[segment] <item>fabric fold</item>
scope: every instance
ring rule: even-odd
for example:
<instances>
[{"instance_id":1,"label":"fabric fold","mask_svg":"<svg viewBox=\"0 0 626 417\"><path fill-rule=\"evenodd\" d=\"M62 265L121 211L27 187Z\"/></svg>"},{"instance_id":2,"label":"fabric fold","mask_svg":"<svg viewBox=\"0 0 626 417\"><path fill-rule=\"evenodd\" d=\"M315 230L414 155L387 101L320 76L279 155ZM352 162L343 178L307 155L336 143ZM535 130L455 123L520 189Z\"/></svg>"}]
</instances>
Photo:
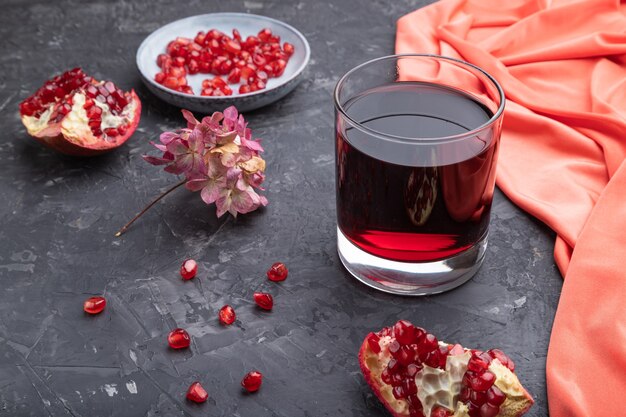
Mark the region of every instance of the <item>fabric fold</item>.
<instances>
[{"instance_id":1,"label":"fabric fold","mask_svg":"<svg viewBox=\"0 0 626 417\"><path fill-rule=\"evenodd\" d=\"M507 96L497 180L498 185L514 203L552 228L557 234L554 251L555 260L565 280L551 337L547 368L550 413L554 417L609 416L623 414L619 393L626 391L626 267L626 175L626 3L617 0L443 0L402 17L397 24L396 52L441 54L465 60L483 68L501 83ZM613 394L616 401L606 401Z\"/></svg>"}]
</instances>

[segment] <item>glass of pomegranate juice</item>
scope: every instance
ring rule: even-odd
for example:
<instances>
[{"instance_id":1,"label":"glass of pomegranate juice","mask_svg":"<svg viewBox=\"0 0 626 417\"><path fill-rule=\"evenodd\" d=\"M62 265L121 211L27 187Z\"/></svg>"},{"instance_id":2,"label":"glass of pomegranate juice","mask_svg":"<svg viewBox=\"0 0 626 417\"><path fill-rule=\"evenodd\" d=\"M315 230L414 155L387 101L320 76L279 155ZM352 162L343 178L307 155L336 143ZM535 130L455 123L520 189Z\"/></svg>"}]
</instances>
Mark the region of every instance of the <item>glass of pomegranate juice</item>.
<instances>
[{"instance_id":1,"label":"glass of pomegranate juice","mask_svg":"<svg viewBox=\"0 0 626 417\"><path fill-rule=\"evenodd\" d=\"M495 182L495 173L505 98L502 89L494 78L478 67L462 61L440 56L411 54L382 57L357 66L340 79L334 93L336 120L336 183L338 251L341 260L349 272L367 285L391 293L411 295L431 294L451 289L465 282L475 274L483 260L487 243L489 220Z\"/></svg>"}]
</instances>

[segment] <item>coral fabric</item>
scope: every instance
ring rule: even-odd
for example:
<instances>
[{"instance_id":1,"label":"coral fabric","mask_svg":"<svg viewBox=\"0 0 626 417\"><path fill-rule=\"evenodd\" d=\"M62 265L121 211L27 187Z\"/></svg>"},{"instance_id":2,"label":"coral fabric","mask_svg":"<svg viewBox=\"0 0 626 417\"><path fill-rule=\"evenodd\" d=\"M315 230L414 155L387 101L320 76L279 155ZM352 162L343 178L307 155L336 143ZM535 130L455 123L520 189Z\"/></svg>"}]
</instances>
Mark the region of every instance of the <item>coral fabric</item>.
<instances>
[{"instance_id":1,"label":"coral fabric","mask_svg":"<svg viewBox=\"0 0 626 417\"><path fill-rule=\"evenodd\" d=\"M548 400L551 417L623 416L623 396L626 392L626 60L626 1L609 0L443 0L402 17L397 24L396 53L430 53L460 58L482 67L500 82L507 96L497 182L506 195L520 207L545 223L557 233L554 252L556 262L565 279L551 337L547 363Z\"/></svg>"}]
</instances>

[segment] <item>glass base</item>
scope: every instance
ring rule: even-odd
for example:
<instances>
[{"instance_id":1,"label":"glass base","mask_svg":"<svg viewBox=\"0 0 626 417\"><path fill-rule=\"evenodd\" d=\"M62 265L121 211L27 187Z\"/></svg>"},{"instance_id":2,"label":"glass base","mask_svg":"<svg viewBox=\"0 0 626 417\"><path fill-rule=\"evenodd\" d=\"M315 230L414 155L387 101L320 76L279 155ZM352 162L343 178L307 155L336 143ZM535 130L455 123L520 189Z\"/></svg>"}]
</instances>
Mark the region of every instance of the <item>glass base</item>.
<instances>
[{"instance_id":1,"label":"glass base","mask_svg":"<svg viewBox=\"0 0 626 417\"><path fill-rule=\"evenodd\" d=\"M439 261L414 263L393 261L375 256L360 249L346 238L339 228L337 228L337 243L339 256L346 269L355 277L362 282L371 287L388 293L413 296L440 293L454 288L468 281L479 269L483 261L487 244L487 234L473 246L462 253Z\"/></svg>"}]
</instances>

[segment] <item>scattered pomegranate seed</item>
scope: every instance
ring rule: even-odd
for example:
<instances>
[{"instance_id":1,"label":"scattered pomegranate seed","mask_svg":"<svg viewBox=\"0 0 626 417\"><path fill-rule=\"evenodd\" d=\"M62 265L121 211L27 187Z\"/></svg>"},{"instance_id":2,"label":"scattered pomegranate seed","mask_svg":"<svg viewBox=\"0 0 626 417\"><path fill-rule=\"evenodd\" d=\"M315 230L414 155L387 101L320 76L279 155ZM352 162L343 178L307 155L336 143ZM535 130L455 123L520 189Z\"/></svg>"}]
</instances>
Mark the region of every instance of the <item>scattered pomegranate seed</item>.
<instances>
[{"instance_id":1,"label":"scattered pomegranate seed","mask_svg":"<svg viewBox=\"0 0 626 417\"><path fill-rule=\"evenodd\" d=\"M379 353L381 350L381 348L379 344L380 338L374 333L370 333L367 337L368 344L371 350L375 353Z\"/></svg>"},{"instance_id":2,"label":"scattered pomegranate seed","mask_svg":"<svg viewBox=\"0 0 626 417\"><path fill-rule=\"evenodd\" d=\"M266 293L259 292L255 292L253 296L255 303L261 308L268 311L272 310L273 306L273 298L270 294Z\"/></svg>"},{"instance_id":3,"label":"scattered pomegranate seed","mask_svg":"<svg viewBox=\"0 0 626 417\"><path fill-rule=\"evenodd\" d=\"M276 262L268 269L267 274L268 279L275 282L283 281L287 278L288 274L288 270L284 264L280 262Z\"/></svg>"},{"instance_id":4,"label":"scattered pomegranate seed","mask_svg":"<svg viewBox=\"0 0 626 417\"><path fill-rule=\"evenodd\" d=\"M191 259L186 259L181 266L180 270L180 274L183 280L188 280L192 279L196 276L198 268L197 262L195 260Z\"/></svg>"},{"instance_id":5,"label":"scattered pomegranate seed","mask_svg":"<svg viewBox=\"0 0 626 417\"><path fill-rule=\"evenodd\" d=\"M229 305L225 305L220 309L219 314L219 321L224 325L230 325L234 323L236 319L236 314L233 308Z\"/></svg>"},{"instance_id":6,"label":"scattered pomegranate seed","mask_svg":"<svg viewBox=\"0 0 626 417\"><path fill-rule=\"evenodd\" d=\"M202 383L195 381L197 382L192 383L188 389L186 396L188 400L198 403L204 403L208 398L208 394L201 384Z\"/></svg>"},{"instance_id":7,"label":"scattered pomegranate seed","mask_svg":"<svg viewBox=\"0 0 626 417\"><path fill-rule=\"evenodd\" d=\"M258 391L262 383L262 374L257 371L252 371L245 375L241 382L242 387L251 393Z\"/></svg>"},{"instance_id":8,"label":"scattered pomegranate seed","mask_svg":"<svg viewBox=\"0 0 626 417\"><path fill-rule=\"evenodd\" d=\"M86 299L83 307L85 312L93 315L101 313L105 309L106 305L106 298L99 296L96 296Z\"/></svg>"},{"instance_id":9,"label":"scattered pomegranate seed","mask_svg":"<svg viewBox=\"0 0 626 417\"><path fill-rule=\"evenodd\" d=\"M186 330L180 328L176 328L169 333L167 340L170 347L174 349L181 349L189 347L190 343L190 337Z\"/></svg>"}]
</instances>

